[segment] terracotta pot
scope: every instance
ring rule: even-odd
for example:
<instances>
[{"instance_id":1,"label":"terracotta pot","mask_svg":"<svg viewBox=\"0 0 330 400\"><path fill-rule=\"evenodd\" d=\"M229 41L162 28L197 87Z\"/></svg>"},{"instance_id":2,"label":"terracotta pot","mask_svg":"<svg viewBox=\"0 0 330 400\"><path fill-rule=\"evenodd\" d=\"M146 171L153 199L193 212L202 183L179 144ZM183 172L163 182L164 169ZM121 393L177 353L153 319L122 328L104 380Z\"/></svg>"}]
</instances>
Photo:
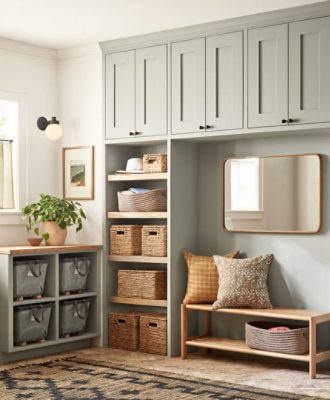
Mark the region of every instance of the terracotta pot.
<instances>
[{"instance_id":1,"label":"terracotta pot","mask_svg":"<svg viewBox=\"0 0 330 400\"><path fill-rule=\"evenodd\" d=\"M32 246L39 246L41 243L43 239L41 238L27 238L28 243Z\"/></svg>"},{"instance_id":2,"label":"terracotta pot","mask_svg":"<svg viewBox=\"0 0 330 400\"><path fill-rule=\"evenodd\" d=\"M67 233L67 229L61 229L56 222L51 221L49 222L44 222L42 231L47 233L49 234L49 238L50 239L46 240L46 245L49 246L60 246L64 245L66 239Z\"/></svg>"}]
</instances>

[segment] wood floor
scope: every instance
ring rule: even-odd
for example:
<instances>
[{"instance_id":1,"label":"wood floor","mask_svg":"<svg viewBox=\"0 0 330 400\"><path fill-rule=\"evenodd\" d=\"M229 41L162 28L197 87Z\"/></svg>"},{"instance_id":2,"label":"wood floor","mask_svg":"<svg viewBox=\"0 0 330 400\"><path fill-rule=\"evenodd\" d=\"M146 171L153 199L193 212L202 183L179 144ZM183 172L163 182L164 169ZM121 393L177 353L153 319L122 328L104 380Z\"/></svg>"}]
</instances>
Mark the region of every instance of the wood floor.
<instances>
[{"instance_id":1,"label":"wood floor","mask_svg":"<svg viewBox=\"0 0 330 400\"><path fill-rule=\"evenodd\" d=\"M330 399L330 370L321 370L322 372L317 375L317 379L313 380L309 379L306 365L299 366L288 363L278 362L275 360L264 360L259 358L258 361L253 361L242 358L233 358L226 355L220 357L212 354L205 356L201 356L197 354L191 355L185 361L178 358L171 358L143 353L135 352L127 352L121 350L92 348L74 352L61 354L60 357L75 355L93 360L110 361L115 363L161 371L182 374L190 377L195 377L229 382L262 388L318 397L325 399ZM15 364L0 365L0 370L15 366ZM58 358L59 355L46 358ZM31 360L23 362L24 363L31 363Z\"/></svg>"}]
</instances>

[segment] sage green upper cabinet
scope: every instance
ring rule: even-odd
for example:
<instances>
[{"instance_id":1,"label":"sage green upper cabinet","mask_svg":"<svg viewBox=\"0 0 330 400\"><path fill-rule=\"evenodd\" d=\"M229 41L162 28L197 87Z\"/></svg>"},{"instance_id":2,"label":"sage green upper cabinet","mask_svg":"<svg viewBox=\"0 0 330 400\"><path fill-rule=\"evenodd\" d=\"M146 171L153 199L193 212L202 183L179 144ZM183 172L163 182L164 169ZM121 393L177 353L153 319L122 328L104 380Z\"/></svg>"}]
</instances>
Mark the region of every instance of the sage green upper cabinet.
<instances>
[{"instance_id":1,"label":"sage green upper cabinet","mask_svg":"<svg viewBox=\"0 0 330 400\"><path fill-rule=\"evenodd\" d=\"M184 133L195 132L201 130L205 130L205 39L202 38L173 43L172 46L171 72L172 78L172 95L171 100L172 120L172 133Z\"/></svg>"},{"instance_id":2,"label":"sage green upper cabinet","mask_svg":"<svg viewBox=\"0 0 330 400\"><path fill-rule=\"evenodd\" d=\"M248 128L259 127L275 126L287 123L288 115L288 24L282 24L281 25L271 26L248 30L248 59L247 63L248 75Z\"/></svg>"},{"instance_id":3,"label":"sage green upper cabinet","mask_svg":"<svg viewBox=\"0 0 330 400\"><path fill-rule=\"evenodd\" d=\"M243 32L235 32L206 38L206 124L207 130L216 130L235 129L243 127Z\"/></svg>"},{"instance_id":4,"label":"sage green upper cabinet","mask_svg":"<svg viewBox=\"0 0 330 400\"><path fill-rule=\"evenodd\" d=\"M167 133L167 45L162 45L136 50L136 131L144 135L161 135Z\"/></svg>"},{"instance_id":5,"label":"sage green upper cabinet","mask_svg":"<svg viewBox=\"0 0 330 400\"><path fill-rule=\"evenodd\" d=\"M129 132L135 132L135 50L106 55L106 139L125 137L129 136Z\"/></svg>"},{"instance_id":6,"label":"sage green upper cabinet","mask_svg":"<svg viewBox=\"0 0 330 400\"><path fill-rule=\"evenodd\" d=\"M289 95L290 100L289 105L289 115L293 123L309 123L326 122L330 121L330 17L314 19L291 23L289 25L290 62L289 67L290 90Z\"/></svg>"},{"instance_id":7,"label":"sage green upper cabinet","mask_svg":"<svg viewBox=\"0 0 330 400\"><path fill-rule=\"evenodd\" d=\"M167 134L167 45L160 45L134 50L106 55L106 138L108 139L157 135Z\"/></svg>"}]
</instances>

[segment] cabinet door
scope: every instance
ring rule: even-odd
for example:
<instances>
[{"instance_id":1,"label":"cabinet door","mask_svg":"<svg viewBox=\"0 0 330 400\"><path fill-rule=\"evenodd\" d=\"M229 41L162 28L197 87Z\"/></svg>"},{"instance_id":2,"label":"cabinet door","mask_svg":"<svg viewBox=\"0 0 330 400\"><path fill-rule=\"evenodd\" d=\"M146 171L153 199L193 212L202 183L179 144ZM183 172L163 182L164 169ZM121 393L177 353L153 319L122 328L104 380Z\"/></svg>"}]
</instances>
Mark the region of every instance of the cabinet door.
<instances>
[{"instance_id":1,"label":"cabinet door","mask_svg":"<svg viewBox=\"0 0 330 400\"><path fill-rule=\"evenodd\" d=\"M218 130L243 128L243 32L237 32L207 38L206 41L206 127L210 130Z\"/></svg>"},{"instance_id":2,"label":"cabinet door","mask_svg":"<svg viewBox=\"0 0 330 400\"><path fill-rule=\"evenodd\" d=\"M330 17L326 17L316 19L290 23L289 27L290 61L289 75L290 79L289 106L289 115L292 119L294 123L304 123L323 122L330 121Z\"/></svg>"},{"instance_id":3,"label":"cabinet door","mask_svg":"<svg viewBox=\"0 0 330 400\"><path fill-rule=\"evenodd\" d=\"M172 74L172 133L183 133L194 132L205 129L205 38L197 39L174 43L172 45L172 66L171 70Z\"/></svg>"},{"instance_id":4,"label":"cabinet door","mask_svg":"<svg viewBox=\"0 0 330 400\"><path fill-rule=\"evenodd\" d=\"M162 45L136 50L136 130L143 135L159 135L167 133L167 45Z\"/></svg>"},{"instance_id":5,"label":"cabinet door","mask_svg":"<svg viewBox=\"0 0 330 400\"><path fill-rule=\"evenodd\" d=\"M281 24L283 25L271 26L248 30L248 127L261 127L281 125L283 119L287 124L288 112L288 24Z\"/></svg>"},{"instance_id":6,"label":"cabinet door","mask_svg":"<svg viewBox=\"0 0 330 400\"><path fill-rule=\"evenodd\" d=\"M130 51L106 55L106 138L109 139L123 137L129 137L130 133L135 131L135 51Z\"/></svg>"}]
</instances>

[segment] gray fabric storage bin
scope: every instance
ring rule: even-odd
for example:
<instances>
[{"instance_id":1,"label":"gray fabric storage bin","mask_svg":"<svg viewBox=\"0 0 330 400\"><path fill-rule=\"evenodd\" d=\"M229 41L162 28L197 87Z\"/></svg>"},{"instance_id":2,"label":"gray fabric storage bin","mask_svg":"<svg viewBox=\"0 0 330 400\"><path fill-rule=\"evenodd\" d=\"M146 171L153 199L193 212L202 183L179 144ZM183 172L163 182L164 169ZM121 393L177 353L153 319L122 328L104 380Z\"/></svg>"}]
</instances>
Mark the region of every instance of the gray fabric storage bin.
<instances>
[{"instance_id":1,"label":"gray fabric storage bin","mask_svg":"<svg viewBox=\"0 0 330 400\"><path fill-rule=\"evenodd\" d=\"M35 342L47 338L50 318L52 307L51 303L37 305L21 306L15 307L14 316L14 343L24 343Z\"/></svg>"},{"instance_id":2,"label":"gray fabric storage bin","mask_svg":"<svg viewBox=\"0 0 330 400\"><path fill-rule=\"evenodd\" d=\"M85 331L90 307L91 299L89 298L84 299L67 301L61 302L60 307L60 335L63 336L73 334L81 333Z\"/></svg>"},{"instance_id":3,"label":"gray fabric storage bin","mask_svg":"<svg viewBox=\"0 0 330 400\"><path fill-rule=\"evenodd\" d=\"M23 297L31 297L44 294L45 281L48 264L48 260L14 260L14 298Z\"/></svg>"},{"instance_id":4,"label":"gray fabric storage bin","mask_svg":"<svg viewBox=\"0 0 330 400\"><path fill-rule=\"evenodd\" d=\"M83 291L86 286L88 275L90 267L90 259L83 257L78 258L65 258L60 261L60 293L71 292Z\"/></svg>"}]
</instances>

